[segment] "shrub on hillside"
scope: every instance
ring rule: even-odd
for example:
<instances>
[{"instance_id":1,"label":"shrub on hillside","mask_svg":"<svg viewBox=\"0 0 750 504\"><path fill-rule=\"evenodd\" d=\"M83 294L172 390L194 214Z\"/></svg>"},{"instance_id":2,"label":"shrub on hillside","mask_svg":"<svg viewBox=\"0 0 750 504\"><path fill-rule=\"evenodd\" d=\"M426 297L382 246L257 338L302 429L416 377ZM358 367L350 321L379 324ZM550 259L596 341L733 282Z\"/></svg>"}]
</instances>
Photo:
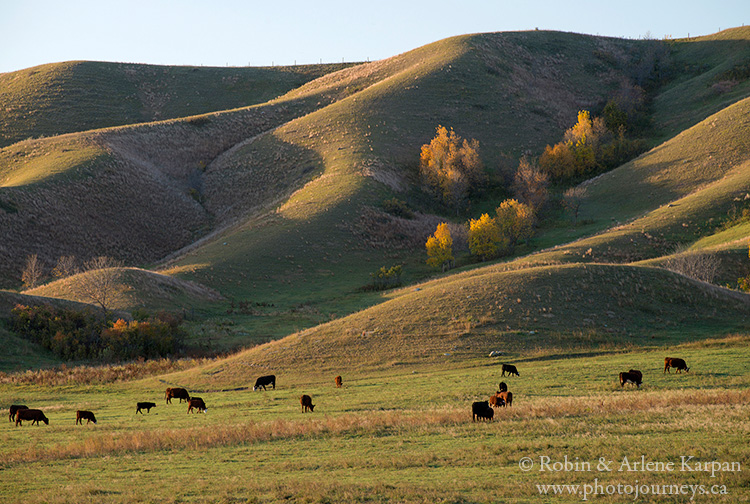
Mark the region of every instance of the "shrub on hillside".
<instances>
[{"instance_id":1,"label":"shrub on hillside","mask_svg":"<svg viewBox=\"0 0 750 504\"><path fill-rule=\"evenodd\" d=\"M163 313L144 321L127 322L120 319L110 327L99 317L88 311L52 307L48 305L28 306L18 305L12 310L11 321L11 330L23 337L30 340L51 351L62 359L69 360L91 359L109 361L120 361L141 358L154 358L177 354L182 349L185 333L181 326L181 319L171 314Z\"/></svg>"},{"instance_id":2,"label":"shrub on hillside","mask_svg":"<svg viewBox=\"0 0 750 504\"><path fill-rule=\"evenodd\" d=\"M370 274L372 283L364 290L385 290L397 287L401 285L402 265L396 265L389 268L383 266L376 272Z\"/></svg>"}]
</instances>

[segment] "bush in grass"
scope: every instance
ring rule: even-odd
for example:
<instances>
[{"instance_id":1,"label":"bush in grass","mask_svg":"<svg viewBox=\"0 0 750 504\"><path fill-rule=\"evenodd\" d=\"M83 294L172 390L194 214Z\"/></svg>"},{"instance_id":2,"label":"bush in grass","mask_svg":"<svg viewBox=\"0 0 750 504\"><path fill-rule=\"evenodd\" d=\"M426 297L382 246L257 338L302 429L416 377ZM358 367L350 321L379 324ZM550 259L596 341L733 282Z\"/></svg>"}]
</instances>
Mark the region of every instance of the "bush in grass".
<instances>
[{"instance_id":1,"label":"bush in grass","mask_svg":"<svg viewBox=\"0 0 750 504\"><path fill-rule=\"evenodd\" d=\"M402 265L396 265L389 268L383 266L376 272L370 274L372 281L368 290L384 290L397 287L401 285Z\"/></svg>"},{"instance_id":2,"label":"bush in grass","mask_svg":"<svg viewBox=\"0 0 750 504\"><path fill-rule=\"evenodd\" d=\"M108 361L119 361L140 358L154 358L177 354L182 349L185 333L181 326L181 319L168 313L162 313L143 321L128 322L120 319L109 328L102 318L89 311L82 311L45 305L31 306L18 305L11 311L11 330L49 350L61 358L67 360L98 359Z\"/></svg>"}]
</instances>

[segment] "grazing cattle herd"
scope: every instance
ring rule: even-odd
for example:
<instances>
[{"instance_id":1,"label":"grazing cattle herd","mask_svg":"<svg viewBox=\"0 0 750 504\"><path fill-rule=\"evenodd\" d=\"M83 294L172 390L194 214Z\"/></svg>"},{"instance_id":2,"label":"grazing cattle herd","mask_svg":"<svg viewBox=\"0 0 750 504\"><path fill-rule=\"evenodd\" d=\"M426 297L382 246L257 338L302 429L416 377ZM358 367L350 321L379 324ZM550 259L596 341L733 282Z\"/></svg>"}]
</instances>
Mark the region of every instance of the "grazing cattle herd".
<instances>
[{"instance_id":1,"label":"grazing cattle herd","mask_svg":"<svg viewBox=\"0 0 750 504\"><path fill-rule=\"evenodd\" d=\"M476 422L477 420L492 421L494 417L494 409L501 407L512 407L513 395L505 382L499 382L498 390L485 401L476 401L472 403L472 419ZM42 422L49 426L49 420L40 409L30 409L25 405L11 405L9 409L9 422L15 421L16 426L23 426L22 421L31 421L33 425ZM207 407L202 398L191 396L185 388L170 387L165 390L166 404L171 404L171 399L175 398L188 403L188 415L195 410L200 413L206 413ZM622 388L627 384L632 384L639 388L643 381L643 374L640 370L630 369L629 371L619 373L619 381ZM690 372L685 360L678 358L666 357L664 361L664 373L670 372L670 368L674 367L679 374L682 370ZM276 375L268 375L257 378L253 390L265 389L269 385L275 390L276 380ZM76 413L76 425L83 424L83 420L97 424L96 418L93 412L79 409ZM305 394L299 397L302 412L314 412L315 406L310 395ZM521 377L515 365L502 364L501 375ZM136 414L143 414L143 410L150 414L150 409L157 406L154 402L137 402ZM342 386L342 376L336 376L334 380L337 388Z\"/></svg>"}]
</instances>

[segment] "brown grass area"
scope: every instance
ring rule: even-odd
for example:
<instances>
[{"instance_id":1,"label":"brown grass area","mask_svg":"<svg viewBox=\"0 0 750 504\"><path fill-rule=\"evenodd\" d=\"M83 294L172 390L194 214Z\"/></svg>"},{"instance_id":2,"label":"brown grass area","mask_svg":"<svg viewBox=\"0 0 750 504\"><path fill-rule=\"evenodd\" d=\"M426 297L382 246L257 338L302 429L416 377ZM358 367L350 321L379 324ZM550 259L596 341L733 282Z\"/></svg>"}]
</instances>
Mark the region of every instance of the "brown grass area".
<instances>
[{"instance_id":1,"label":"brown grass area","mask_svg":"<svg viewBox=\"0 0 750 504\"><path fill-rule=\"evenodd\" d=\"M49 386L99 384L129 381L146 377L165 374L177 371L181 371L214 362L215 359L201 358L203 359L164 359L134 362L122 364L94 366L88 365L73 366L69 367L64 364L56 368L36 370L29 370L17 373L0 373L0 384Z\"/></svg>"}]
</instances>

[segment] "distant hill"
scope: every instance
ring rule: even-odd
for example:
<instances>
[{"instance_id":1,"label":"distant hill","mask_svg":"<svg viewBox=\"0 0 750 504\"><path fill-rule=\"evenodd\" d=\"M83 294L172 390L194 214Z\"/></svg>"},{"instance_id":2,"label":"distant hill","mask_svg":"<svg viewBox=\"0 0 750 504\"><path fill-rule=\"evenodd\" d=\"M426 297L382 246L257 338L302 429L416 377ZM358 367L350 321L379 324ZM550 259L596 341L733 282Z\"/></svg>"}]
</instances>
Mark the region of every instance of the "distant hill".
<instances>
[{"instance_id":1,"label":"distant hill","mask_svg":"<svg viewBox=\"0 0 750 504\"><path fill-rule=\"evenodd\" d=\"M235 67L229 68L145 65L140 64L73 61L38 66L14 72L0 74L0 148L31 137L50 136L99 128L175 118L243 107L268 101L325 74L348 66L343 64L311 65L260 68L254 67Z\"/></svg>"}]
</instances>

